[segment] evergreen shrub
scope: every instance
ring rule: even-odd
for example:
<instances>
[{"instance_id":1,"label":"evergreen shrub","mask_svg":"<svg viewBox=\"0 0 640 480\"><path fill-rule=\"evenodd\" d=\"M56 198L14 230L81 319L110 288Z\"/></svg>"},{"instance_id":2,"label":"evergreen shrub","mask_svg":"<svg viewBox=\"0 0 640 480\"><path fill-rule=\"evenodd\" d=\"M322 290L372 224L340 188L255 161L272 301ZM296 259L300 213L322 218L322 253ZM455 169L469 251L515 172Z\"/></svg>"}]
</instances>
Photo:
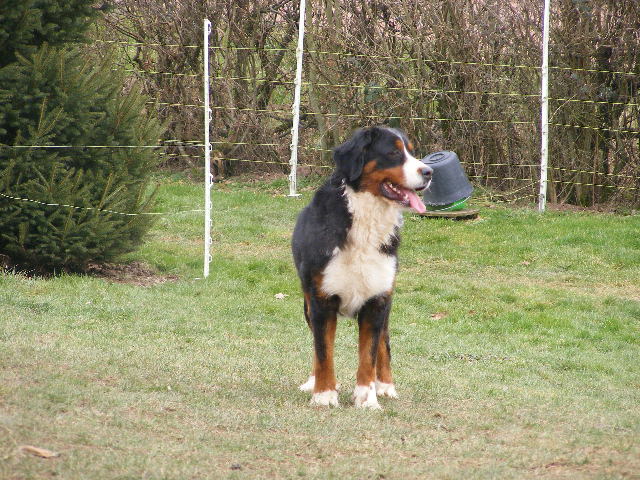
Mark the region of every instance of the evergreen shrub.
<instances>
[{"instance_id":1,"label":"evergreen shrub","mask_svg":"<svg viewBox=\"0 0 640 480\"><path fill-rule=\"evenodd\" d=\"M145 108L146 99L135 86L125 86L125 79L112 71L113 57L102 61L86 58L78 48L43 46L27 56L16 53L16 61L0 68L0 195L0 221L0 253L7 255L15 265L31 267L39 271L65 270L70 271L82 270L88 262L106 261L137 248L151 224L151 217L144 215L121 215L112 212L143 213L152 209L154 195L150 185L150 176L157 162L158 151L144 145L157 145L162 131L161 125ZM47 202L69 206L47 206ZM104 146L113 148L91 148L87 146Z\"/></svg>"}]
</instances>

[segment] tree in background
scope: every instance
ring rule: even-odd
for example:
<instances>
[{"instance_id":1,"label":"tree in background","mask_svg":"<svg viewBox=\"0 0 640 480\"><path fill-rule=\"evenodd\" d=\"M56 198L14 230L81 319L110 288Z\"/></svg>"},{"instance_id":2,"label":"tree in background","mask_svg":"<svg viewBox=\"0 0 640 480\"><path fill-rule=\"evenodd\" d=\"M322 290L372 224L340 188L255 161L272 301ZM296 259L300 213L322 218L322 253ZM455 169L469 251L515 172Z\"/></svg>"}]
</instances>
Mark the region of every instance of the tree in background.
<instances>
[{"instance_id":1,"label":"tree in background","mask_svg":"<svg viewBox=\"0 0 640 480\"><path fill-rule=\"evenodd\" d=\"M137 87L125 87L124 78L112 72L113 57L98 61L84 56L79 46L66 44L78 41L97 16L92 0L16 0L3 3L0 9L0 163L0 253L8 256L14 264L40 271L63 270L81 270L88 262L108 260L134 249L140 242L150 226L150 216L117 214L113 212L139 214L148 211L153 204L153 194L149 192L149 178L158 157L153 150L142 146L157 144L162 129L158 121L145 109L146 99ZM48 202L67 206L47 206ZM99 145L108 148L86 148Z\"/></svg>"},{"instance_id":2,"label":"tree in background","mask_svg":"<svg viewBox=\"0 0 640 480\"><path fill-rule=\"evenodd\" d=\"M170 138L190 140L201 137L203 117L200 109L190 107L202 104L202 53L203 19L208 18L212 23L210 42L211 101L214 106L212 128L216 138L212 154L216 174L231 174L253 168L250 162L233 162L234 158L259 159L258 166L286 164L289 153L291 121L292 83L295 70L295 43L296 42L299 0L178 0L167 2L152 0L119 0L104 18L108 27L97 33L106 41L118 40L124 43L122 56L144 85L145 92L158 99L160 117L167 121ZM193 167L201 150L185 145L171 146L172 166L188 165Z\"/></svg>"},{"instance_id":3,"label":"tree in background","mask_svg":"<svg viewBox=\"0 0 640 480\"><path fill-rule=\"evenodd\" d=\"M0 6L0 68L15 61L17 53L25 56L34 52L38 47L44 43L51 45L62 45L66 43L83 41L85 32L97 17L100 11L92 7L95 2L84 0L4 0Z\"/></svg>"},{"instance_id":4,"label":"tree in background","mask_svg":"<svg viewBox=\"0 0 640 480\"><path fill-rule=\"evenodd\" d=\"M542 0L375 0L319 0L307 2L299 164L331 166L330 149L346 138L353 129L367 124L386 123L405 128L424 154L439 148L457 151L474 183L504 193L506 198L537 198L540 151L540 81ZM211 59L214 153L219 174L261 169L288 169L290 131L299 0L118 0L106 18L110 28L100 31L105 40L120 40L131 66L143 81L147 92L162 101L165 112L181 110L180 121L169 125L172 138L189 139L202 130L202 113L185 105L201 104L201 55L202 17L212 20ZM638 140L640 44L640 2L636 0L553 0L551 18L551 132L549 182L549 200L584 205L606 202L640 205L640 144ZM176 163L189 161L191 150L175 157ZM156 72L175 72L181 75L160 75Z\"/></svg>"}]
</instances>

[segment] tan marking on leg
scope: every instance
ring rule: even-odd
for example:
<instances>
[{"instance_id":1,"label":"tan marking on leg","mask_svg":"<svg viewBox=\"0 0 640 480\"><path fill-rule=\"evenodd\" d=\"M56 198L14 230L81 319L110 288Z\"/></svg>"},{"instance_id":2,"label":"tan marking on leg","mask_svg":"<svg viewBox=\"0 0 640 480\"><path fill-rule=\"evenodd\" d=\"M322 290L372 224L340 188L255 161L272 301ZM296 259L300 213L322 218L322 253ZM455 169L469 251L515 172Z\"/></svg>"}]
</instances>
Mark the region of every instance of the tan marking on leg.
<instances>
[{"instance_id":1,"label":"tan marking on leg","mask_svg":"<svg viewBox=\"0 0 640 480\"><path fill-rule=\"evenodd\" d=\"M376 392L377 396L384 396L392 398L398 398L391 374L390 355L386 340L388 337L388 331L386 328L381 335L378 347L376 367Z\"/></svg>"},{"instance_id":2,"label":"tan marking on leg","mask_svg":"<svg viewBox=\"0 0 640 480\"><path fill-rule=\"evenodd\" d=\"M353 393L353 400L356 407L360 408L379 409L381 408L377 400L375 376L376 372L374 347L372 335L372 327L366 322L362 322L360 326L359 335L359 363L356 386Z\"/></svg>"},{"instance_id":3,"label":"tan marking on leg","mask_svg":"<svg viewBox=\"0 0 640 480\"><path fill-rule=\"evenodd\" d=\"M324 335L325 353L325 358L321 361L318 356L316 351L314 355L314 369L315 381L314 392L317 393L329 390L336 390L336 380L334 366L334 347L337 322L337 318L334 314L332 317L328 318L326 322Z\"/></svg>"},{"instance_id":4,"label":"tan marking on leg","mask_svg":"<svg viewBox=\"0 0 640 480\"><path fill-rule=\"evenodd\" d=\"M372 354L372 327L366 322L362 322L359 331L359 365L356 378L357 382L357 385L368 385L375 380L375 372L376 368L374 362Z\"/></svg>"},{"instance_id":5,"label":"tan marking on leg","mask_svg":"<svg viewBox=\"0 0 640 480\"><path fill-rule=\"evenodd\" d=\"M377 354L376 371L377 381L390 384L393 383L390 362L390 355L387 346L386 338L388 337L388 332L384 331L380 337Z\"/></svg>"},{"instance_id":6,"label":"tan marking on leg","mask_svg":"<svg viewBox=\"0 0 640 480\"><path fill-rule=\"evenodd\" d=\"M314 387L315 381L314 373L315 371L315 354L312 349L312 368L308 378L306 382L299 386L299 390L306 392L312 392ZM309 292L305 291L303 292L305 301L304 304L304 308L305 320L313 335L313 333L310 322L310 307L311 297Z\"/></svg>"},{"instance_id":7,"label":"tan marking on leg","mask_svg":"<svg viewBox=\"0 0 640 480\"><path fill-rule=\"evenodd\" d=\"M309 319L310 317L310 301L311 303L310 293L308 292L304 292L305 304L305 309L306 319Z\"/></svg>"},{"instance_id":8,"label":"tan marking on leg","mask_svg":"<svg viewBox=\"0 0 640 480\"><path fill-rule=\"evenodd\" d=\"M322 288L323 283L324 279L324 273L319 273L315 275L314 275L312 279L315 289L315 294L319 297L324 299L328 298L328 296L324 290Z\"/></svg>"}]
</instances>

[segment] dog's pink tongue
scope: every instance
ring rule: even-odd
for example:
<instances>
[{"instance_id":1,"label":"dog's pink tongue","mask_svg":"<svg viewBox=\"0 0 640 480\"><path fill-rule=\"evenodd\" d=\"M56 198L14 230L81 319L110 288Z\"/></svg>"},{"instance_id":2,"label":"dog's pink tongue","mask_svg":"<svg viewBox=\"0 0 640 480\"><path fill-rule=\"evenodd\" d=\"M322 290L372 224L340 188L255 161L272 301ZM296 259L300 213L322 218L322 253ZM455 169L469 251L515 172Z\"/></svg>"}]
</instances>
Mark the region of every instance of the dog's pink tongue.
<instances>
[{"instance_id":1,"label":"dog's pink tongue","mask_svg":"<svg viewBox=\"0 0 640 480\"><path fill-rule=\"evenodd\" d=\"M422 214L426 212L426 208L423 202L415 191L411 190L407 190L406 192L408 196L410 205L411 209L412 208L417 212Z\"/></svg>"}]
</instances>

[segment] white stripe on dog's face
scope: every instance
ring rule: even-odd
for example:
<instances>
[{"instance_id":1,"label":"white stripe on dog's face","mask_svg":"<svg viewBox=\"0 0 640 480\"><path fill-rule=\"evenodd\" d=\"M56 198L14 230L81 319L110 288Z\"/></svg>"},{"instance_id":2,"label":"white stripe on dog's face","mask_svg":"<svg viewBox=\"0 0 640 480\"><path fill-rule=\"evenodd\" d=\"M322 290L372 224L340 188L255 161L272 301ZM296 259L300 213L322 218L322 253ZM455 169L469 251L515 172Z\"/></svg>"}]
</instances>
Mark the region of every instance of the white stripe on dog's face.
<instances>
[{"instance_id":1,"label":"white stripe on dog's face","mask_svg":"<svg viewBox=\"0 0 640 480\"><path fill-rule=\"evenodd\" d=\"M402 145L402 147L404 158L402 169L404 178L404 187L412 189L416 189L427 188L430 183L430 179L428 180L423 176L422 171L426 165L416 158L409 152L405 143L405 140L395 129L386 129L395 136L399 142L397 145Z\"/></svg>"},{"instance_id":2,"label":"white stripe on dog's face","mask_svg":"<svg viewBox=\"0 0 640 480\"><path fill-rule=\"evenodd\" d=\"M425 166L422 162L413 156L407 149L403 142L403 147L405 159L403 166L403 172L406 184L405 187L413 189L426 188L430 184L430 180L425 182L425 178L422 173Z\"/></svg>"}]
</instances>

